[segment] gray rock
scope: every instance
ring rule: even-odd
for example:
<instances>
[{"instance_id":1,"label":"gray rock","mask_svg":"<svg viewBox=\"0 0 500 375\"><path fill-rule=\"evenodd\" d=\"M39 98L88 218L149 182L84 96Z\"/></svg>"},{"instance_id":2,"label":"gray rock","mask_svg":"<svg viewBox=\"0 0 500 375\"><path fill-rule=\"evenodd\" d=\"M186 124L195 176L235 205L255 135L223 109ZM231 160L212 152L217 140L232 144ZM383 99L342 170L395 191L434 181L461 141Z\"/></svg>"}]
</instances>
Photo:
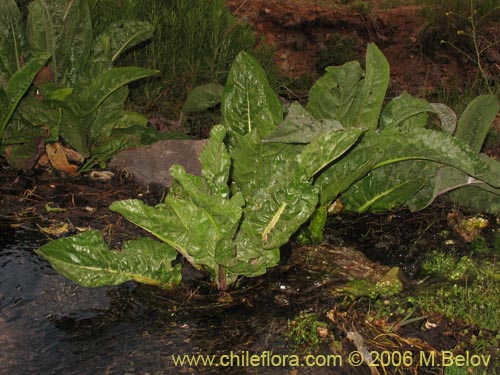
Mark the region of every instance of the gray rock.
<instances>
[{"instance_id":1,"label":"gray rock","mask_svg":"<svg viewBox=\"0 0 500 375\"><path fill-rule=\"evenodd\" d=\"M112 159L110 163L111 168L121 173L126 173L134 178L139 184L147 186L155 184L161 185L167 187L171 185L172 179L169 172L170 167L175 164L181 165L190 173L196 175L201 175L201 165L199 161L199 156L205 145L208 140L162 140L147 146L124 150L116 154Z\"/></svg>"}]
</instances>

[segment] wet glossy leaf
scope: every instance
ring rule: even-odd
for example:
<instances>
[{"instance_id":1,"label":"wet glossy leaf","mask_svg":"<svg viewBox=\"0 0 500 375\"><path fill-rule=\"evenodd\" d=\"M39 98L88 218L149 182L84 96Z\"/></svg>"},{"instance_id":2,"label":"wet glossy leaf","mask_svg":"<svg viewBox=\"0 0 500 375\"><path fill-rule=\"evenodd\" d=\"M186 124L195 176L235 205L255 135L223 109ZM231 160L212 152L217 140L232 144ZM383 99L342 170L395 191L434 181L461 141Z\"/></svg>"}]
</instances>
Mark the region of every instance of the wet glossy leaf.
<instances>
[{"instance_id":1,"label":"wet glossy leaf","mask_svg":"<svg viewBox=\"0 0 500 375\"><path fill-rule=\"evenodd\" d=\"M331 163L340 157L350 149L356 142L363 132L361 129L348 129L343 131L331 132L324 133L319 135L306 146L302 151L300 155L300 164L301 168L304 172L306 178L311 178L317 174Z\"/></svg>"},{"instance_id":2,"label":"wet glossy leaf","mask_svg":"<svg viewBox=\"0 0 500 375\"><path fill-rule=\"evenodd\" d=\"M150 207L139 201L132 200L113 203L109 208L123 215L130 221L143 228L173 247L195 266L204 265L209 267L216 275L219 271L219 264L216 260L218 254L225 254L232 249L231 240L234 236L239 224L242 213L241 206L245 203L239 193L229 199L227 192L227 182L229 169L227 152L224 147L223 142L225 131L224 127L215 127L212 131L212 135L202 156L202 176L193 176L186 173L181 166L172 166L171 173L175 183L164 203L155 207Z\"/></svg>"},{"instance_id":3,"label":"wet glossy leaf","mask_svg":"<svg viewBox=\"0 0 500 375\"><path fill-rule=\"evenodd\" d=\"M339 194L374 168L406 160L427 160L455 168L470 176L487 182L495 186L500 185L500 171L492 161L480 156L460 141L451 137L444 133L420 128L403 130L395 129L387 129L379 133L369 131L364 134L362 140L356 147L337 163L335 163L329 168L317 179L316 183L320 189L322 206L336 199L335 194Z\"/></svg>"},{"instance_id":4,"label":"wet glossy leaf","mask_svg":"<svg viewBox=\"0 0 500 375\"><path fill-rule=\"evenodd\" d=\"M97 108L94 112L90 113L87 117L82 119L86 123L83 127L87 134L88 143L90 147L101 142L104 138L109 137L119 120L123 117L124 111L124 104L129 92L128 87L121 87L109 95Z\"/></svg>"},{"instance_id":5,"label":"wet glossy leaf","mask_svg":"<svg viewBox=\"0 0 500 375\"><path fill-rule=\"evenodd\" d=\"M385 97L390 78L390 71L389 64L382 52L372 42L368 46L366 54L365 71L366 69L365 77L354 100L349 112L348 123L352 126L370 129L376 129L378 125L383 102Z\"/></svg>"},{"instance_id":6,"label":"wet glossy leaf","mask_svg":"<svg viewBox=\"0 0 500 375\"><path fill-rule=\"evenodd\" d=\"M315 185L319 190L321 206L328 206L337 198L339 194L346 190L354 183L363 177L376 166L383 157L383 152L378 145L374 145L362 147L358 145L353 149L347 155L322 172L315 181Z\"/></svg>"},{"instance_id":7,"label":"wet glossy leaf","mask_svg":"<svg viewBox=\"0 0 500 375\"><path fill-rule=\"evenodd\" d=\"M364 73L358 61L351 61L339 67L330 67L326 68L326 74L317 81L309 91L307 109L318 119L338 120L342 125L350 127L353 125L347 122L348 114L358 92Z\"/></svg>"},{"instance_id":8,"label":"wet glossy leaf","mask_svg":"<svg viewBox=\"0 0 500 375\"><path fill-rule=\"evenodd\" d=\"M229 191L228 182L231 163L230 158L225 146L224 141L226 130L223 126L215 126L211 131L210 140L205 147L200 156L200 161L202 165L202 174L206 181L210 192L223 198L229 198Z\"/></svg>"},{"instance_id":9,"label":"wet glossy leaf","mask_svg":"<svg viewBox=\"0 0 500 375\"><path fill-rule=\"evenodd\" d=\"M253 195L256 190L262 187L272 185L278 183L286 185L289 182L294 181L297 177L297 167L298 169L297 155L304 146L300 145L276 143L263 143L259 136L256 128L251 133L239 138L233 149L231 154L232 164L232 179L238 189L243 193L245 197Z\"/></svg>"},{"instance_id":10,"label":"wet glossy leaf","mask_svg":"<svg viewBox=\"0 0 500 375\"><path fill-rule=\"evenodd\" d=\"M261 139L274 130L275 126L282 121L282 107L276 95L270 86L264 71L255 58L242 51L236 58L232 65L222 97L222 123L228 129L228 133L232 136L242 136L250 132L256 128Z\"/></svg>"},{"instance_id":11,"label":"wet glossy leaf","mask_svg":"<svg viewBox=\"0 0 500 375\"><path fill-rule=\"evenodd\" d=\"M204 265L216 270L216 264L214 258L216 242L220 239L215 225L207 213L188 200L176 200L167 197L166 203L155 207L149 206L138 200L128 200L115 202L110 206L110 210L120 213L129 221L151 233L159 239L173 247L191 263L195 266Z\"/></svg>"},{"instance_id":12,"label":"wet glossy leaf","mask_svg":"<svg viewBox=\"0 0 500 375\"><path fill-rule=\"evenodd\" d=\"M236 242L238 254L248 253L247 259L254 258L251 249L260 250L278 248L289 241L290 237L313 213L317 203L317 190L307 182L295 182L285 187L279 183L257 190L254 195L247 200L247 204L244 209L244 219L239 230Z\"/></svg>"},{"instance_id":13,"label":"wet glossy leaf","mask_svg":"<svg viewBox=\"0 0 500 375\"><path fill-rule=\"evenodd\" d=\"M415 160L411 160L387 165L373 170L360 180L355 183L346 191L342 194L341 199L345 206L345 209L358 212L363 212L369 209L375 212L391 210L399 205L403 205L419 191L427 181L426 176L422 171L428 161Z\"/></svg>"},{"instance_id":14,"label":"wet glossy leaf","mask_svg":"<svg viewBox=\"0 0 500 375\"><path fill-rule=\"evenodd\" d=\"M338 131L343 129L342 125L337 120L319 120L315 118L304 108L298 102L293 102L290 106L286 117L276 128L272 133L263 139L263 142L300 143L306 144L311 142L321 133Z\"/></svg>"},{"instance_id":15,"label":"wet glossy leaf","mask_svg":"<svg viewBox=\"0 0 500 375\"><path fill-rule=\"evenodd\" d=\"M427 112L433 112L434 110L431 104L430 104L425 100L413 97L406 93L404 93L399 96L391 100L385 107L380 116L380 128L383 129L387 127L405 127L409 128L426 127L428 119Z\"/></svg>"},{"instance_id":16,"label":"wet glossy leaf","mask_svg":"<svg viewBox=\"0 0 500 375\"><path fill-rule=\"evenodd\" d=\"M176 259L177 252L169 246L148 238L141 238L137 240L125 242L122 251L111 251L105 243L101 231L88 231L75 236L52 241L35 251L48 260L54 269L70 280L87 287L97 287L107 285L116 285L131 280L142 283L164 287L170 287L180 282L181 278L179 265L172 266L172 261Z\"/></svg>"},{"instance_id":17,"label":"wet glossy leaf","mask_svg":"<svg viewBox=\"0 0 500 375\"><path fill-rule=\"evenodd\" d=\"M379 49L373 44L369 44L366 56L366 74L357 61L349 62L339 67L329 67L326 74L310 89L307 108L316 118L337 120L345 127L360 127L374 130L378 126L380 112L389 81L389 64Z\"/></svg>"}]
</instances>

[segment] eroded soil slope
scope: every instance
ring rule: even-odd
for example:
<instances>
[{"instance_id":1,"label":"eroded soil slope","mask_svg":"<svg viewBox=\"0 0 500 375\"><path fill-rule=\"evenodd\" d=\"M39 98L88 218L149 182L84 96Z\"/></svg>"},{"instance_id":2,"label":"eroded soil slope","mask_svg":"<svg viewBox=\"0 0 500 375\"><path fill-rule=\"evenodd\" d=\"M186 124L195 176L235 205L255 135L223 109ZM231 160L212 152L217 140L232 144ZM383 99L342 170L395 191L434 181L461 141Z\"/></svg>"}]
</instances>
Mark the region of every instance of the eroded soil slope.
<instances>
[{"instance_id":1,"label":"eroded soil slope","mask_svg":"<svg viewBox=\"0 0 500 375\"><path fill-rule=\"evenodd\" d=\"M242 20L249 22L259 35L265 36L265 42L274 45L276 49L276 60L283 72L292 77L299 77L304 74L316 73L316 62L318 53L326 48L329 38L336 34L349 37L357 42L359 59L363 59L367 42L375 42L388 59L391 67L391 84L389 95L398 95L403 91L407 91L414 95L431 95L448 82L463 81L470 74L473 66L457 53L440 45L441 36L432 34L420 8L414 5L400 5L394 8L383 8L374 4L370 10L359 10L347 5L334 5L332 1L308 0L229 0L228 5L233 13Z\"/></svg>"}]
</instances>

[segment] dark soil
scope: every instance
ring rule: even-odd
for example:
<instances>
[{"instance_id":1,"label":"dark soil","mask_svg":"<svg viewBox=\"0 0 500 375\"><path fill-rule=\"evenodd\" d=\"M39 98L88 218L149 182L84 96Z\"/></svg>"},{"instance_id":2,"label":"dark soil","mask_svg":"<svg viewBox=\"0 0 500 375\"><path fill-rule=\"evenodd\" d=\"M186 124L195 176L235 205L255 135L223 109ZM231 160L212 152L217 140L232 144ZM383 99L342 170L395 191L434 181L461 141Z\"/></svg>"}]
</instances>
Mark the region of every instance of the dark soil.
<instances>
[{"instance_id":1,"label":"dark soil","mask_svg":"<svg viewBox=\"0 0 500 375\"><path fill-rule=\"evenodd\" d=\"M366 44L373 41L380 48L390 63L391 69L391 85L389 94L398 95L404 91L421 96L432 96L449 83L454 84L466 82L477 73L474 66L460 54L439 42L444 38L442 31L430 24L423 14L422 7L414 5L404 5L405 1L400 1L400 5L393 7L382 7L382 1L369 1L371 7L367 10L358 10L352 5L338 5L336 1L305 0L228 0L228 6L237 17L252 24L258 36L263 34L265 43L273 45L276 49L276 62L285 74L296 78L306 74L318 74L316 67L318 54L327 47L329 38L336 34L351 38L356 42L359 60L363 60ZM490 63L492 70L497 70L494 65Z\"/></svg>"}]
</instances>

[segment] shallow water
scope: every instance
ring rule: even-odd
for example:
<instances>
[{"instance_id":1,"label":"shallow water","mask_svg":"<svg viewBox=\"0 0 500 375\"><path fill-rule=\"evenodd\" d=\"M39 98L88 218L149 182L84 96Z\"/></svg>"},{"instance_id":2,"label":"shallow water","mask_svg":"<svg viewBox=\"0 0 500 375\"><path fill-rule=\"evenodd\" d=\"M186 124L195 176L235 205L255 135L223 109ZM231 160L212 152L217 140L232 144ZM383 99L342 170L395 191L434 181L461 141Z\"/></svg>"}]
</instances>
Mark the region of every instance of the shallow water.
<instances>
[{"instance_id":1,"label":"shallow water","mask_svg":"<svg viewBox=\"0 0 500 375\"><path fill-rule=\"evenodd\" d=\"M280 275L281 282L274 281L272 273L264 279L254 279L231 297L235 300L230 304L218 302L216 292L209 290L184 289L168 292L131 283L115 287L88 289L74 284L53 271L48 263L33 251L48 240L36 231L12 228L7 225L0 225L0 374L173 374L196 373L219 374L224 373L289 374L292 368L278 367L175 367L170 355L181 354L219 354L240 353L259 354L267 350L277 354L291 354L283 333L288 321L300 312L314 307L312 301L320 302L319 297L293 301L294 290L307 286L308 278L303 272L291 270L284 275ZM338 368L300 368L299 374L326 374L349 373Z\"/></svg>"}]
</instances>

